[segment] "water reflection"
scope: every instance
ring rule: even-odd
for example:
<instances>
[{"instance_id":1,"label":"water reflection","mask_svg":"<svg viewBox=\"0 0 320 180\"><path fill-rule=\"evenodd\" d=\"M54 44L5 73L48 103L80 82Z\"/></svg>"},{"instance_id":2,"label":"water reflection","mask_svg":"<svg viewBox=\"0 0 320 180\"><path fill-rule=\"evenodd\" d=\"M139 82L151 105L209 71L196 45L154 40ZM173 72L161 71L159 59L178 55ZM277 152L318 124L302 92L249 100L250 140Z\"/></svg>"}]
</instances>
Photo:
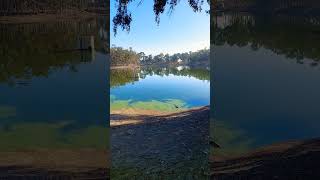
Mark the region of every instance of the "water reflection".
<instances>
[{"instance_id":1,"label":"water reflection","mask_svg":"<svg viewBox=\"0 0 320 180\"><path fill-rule=\"evenodd\" d=\"M157 67L141 66L140 68L132 69L117 68L111 69L110 112L112 167L111 178L120 179L132 178L137 179L206 179L208 171L207 156L208 150L208 137L210 89L210 74L208 69L196 69L188 67Z\"/></svg>"},{"instance_id":2,"label":"water reflection","mask_svg":"<svg viewBox=\"0 0 320 180\"><path fill-rule=\"evenodd\" d=\"M249 177L249 179L259 173L258 177L265 178L275 174L283 177L280 171L296 170L300 172L307 167L311 169L318 166L315 162L307 161L308 158L317 158L319 153L310 151L319 147L319 122L318 103L320 87L318 83L320 75L319 67L320 53L319 33L320 29L319 17L305 16L271 15L259 16L242 13L223 13L215 16L212 27L213 37L211 41L213 49L212 61L214 68L212 72L214 89L214 96L213 100L215 120L212 120L213 137L221 147L213 149L213 177L220 178ZM288 154L284 152L302 152L306 152L303 157L298 154ZM290 165L295 163L300 165L298 170ZM289 159L290 155L290 163L281 163ZM227 165L231 171L226 171ZM302 160L305 164L301 164Z\"/></svg>"},{"instance_id":3,"label":"water reflection","mask_svg":"<svg viewBox=\"0 0 320 180\"><path fill-rule=\"evenodd\" d=\"M187 67L156 68L153 67L142 67L139 69L111 69L111 109L115 110L120 108L123 109L131 107L147 109L154 107L155 109L172 110L181 110L185 108L204 106L209 104L209 86L210 74L208 69L194 69Z\"/></svg>"},{"instance_id":4,"label":"water reflection","mask_svg":"<svg viewBox=\"0 0 320 180\"><path fill-rule=\"evenodd\" d=\"M180 67L160 68L148 67L144 67L140 69L125 68L123 69L112 69L110 73L111 73L111 87L115 87L124 85L128 83L134 83L135 81L139 81L139 79L144 79L148 76L150 76L157 75L162 77L165 76L169 76L170 74L176 76L182 76L193 77L199 80L203 80L208 81L210 80L210 75L209 70L205 69L192 69L186 66L187 67L178 66Z\"/></svg>"},{"instance_id":5,"label":"water reflection","mask_svg":"<svg viewBox=\"0 0 320 180\"><path fill-rule=\"evenodd\" d=\"M61 171L60 175L74 173L75 177L80 174L92 172L92 176L105 175L108 164L108 155L107 150L109 142L108 131L108 98L107 94L108 70L108 28L106 17L101 17L80 21L63 21L52 23L20 24L0 24L0 107L0 151L1 165L5 170L12 166L21 167L16 174L23 173L25 167L34 169L30 176L36 172L40 174L46 173L52 175Z\"/></svg>"}]
</instances>

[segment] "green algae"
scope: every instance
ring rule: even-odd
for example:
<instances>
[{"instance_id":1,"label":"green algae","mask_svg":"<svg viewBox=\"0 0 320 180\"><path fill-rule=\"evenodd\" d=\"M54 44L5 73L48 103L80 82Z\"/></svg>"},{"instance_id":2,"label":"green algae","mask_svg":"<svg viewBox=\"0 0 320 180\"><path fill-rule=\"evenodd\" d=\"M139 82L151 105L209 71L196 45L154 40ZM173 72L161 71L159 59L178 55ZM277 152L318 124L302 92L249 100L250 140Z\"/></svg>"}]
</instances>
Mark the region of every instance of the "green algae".
<instances>
[{"instance_id":1,"label":"green algae","mask_svg":"<svg viewBox=\"0 0 320 180\"><path fill-rule=\"evenodd\" d=\"M189 108L185 102L179 99L166 99L161 101L157 100L139 101L134 101L130 99L126 100L118 100L114 95L110 95L110 109L111 111L118 110L128 109L130 108L140 110L153 110L167 112L173 112L183 110L185 110Z\"/></svg>"},{"instance_id":2,"label":"green algae","mask_svg":"<svg viewBox=\"0 0 320 180\"><path fill-rule=\"evenodd\" d=\"M16 108L11 106L0 106L0 119L2 118L6 118L15 117L16 115Z\"/></svg>"},{"instance_id":3,"label":"green algae","mask_svg":"<svg viewBox=\"0 0 320 180\"><path fill-rule=\"evenodd\" d=\"M70 123L17 123L0 129L0 151L15 150L31 149L46 148L54 148L52 149L61 148L92 148L103 149L108 148L109 144L108 135L109 137L109 129L105 127L93 125L88 127L70 131L64 132L63 129Z\"/></svg>"}]
</instances>

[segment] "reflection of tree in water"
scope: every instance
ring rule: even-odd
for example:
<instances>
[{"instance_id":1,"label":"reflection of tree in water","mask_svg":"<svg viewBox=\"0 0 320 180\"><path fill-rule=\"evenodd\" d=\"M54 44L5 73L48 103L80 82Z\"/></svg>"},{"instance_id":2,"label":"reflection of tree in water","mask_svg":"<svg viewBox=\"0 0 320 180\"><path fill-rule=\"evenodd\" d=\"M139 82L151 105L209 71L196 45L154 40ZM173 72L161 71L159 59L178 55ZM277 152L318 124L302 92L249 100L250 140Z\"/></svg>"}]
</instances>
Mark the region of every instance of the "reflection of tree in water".
<instances>
[{"instance_id":1,"label":"reflection of tree in water","mask_svg":"<svg viewBox=\"0 0 320 180\"><path fill-rule=\"evenodd\" d=\"M115 87L122 86L128 83L132 83L139 80L139 70L137 69L133 69L129 68L127 69L111 69L110 72L110 85L111 87Z\"/></svg>"},{"instance_id":2,"label":"reflection of tree in water","mask_svg":"<svg viewBox=\"0 0 320 180\"><path fill-rule=\"evenodd\" d=\"M92 61L92 40L94 43L94 48L102 52L103 52L102 41L97 36L97 25L95 21L91 21L89 22L60 22L52 24L23 24L15 25L1 24L0 27L2 30L0 34L0 60L0 82L5 82L11 84L16 84L18 80L26 81L35 76L38 77L47 77L50 73L56 69L67 68L72 71L77 71L76 66L81 63Z\"/></svg>"},{"instance_id":3,"label":"reflection of tree in water","mask_svg":"<svg viewBox=\"0 0 320 180\"><path fill-rule=\"evenodd\" d=\"M184 76L193 77L200 80L210 80L210 71L206 69L194 69L184 68L179 70L178 68L149 68L145 67L147 68L142 68L140 75L141 78L145 78L148 75L152 75L167 76L171 74L178 76Z\"/></svg>"},{"instance_id":4,"label":"reflection of tree in water","mask_svg":"<svg viewBox=\"0 0 320 180\"><path fill-rule=\"evenodd\" d=\"M210 80L210 71L206 69L190 69L186 68L179 70L176 68L149 68L143 67L145 68L137 69L128 68L124 69L111 69L110 76L110 86L113 87L122 86L128 83L133 83L142 79L146 78L148 76L158 75L159 76L168 76L171 74L178 76L184 76L193 77L200 80Z\"/></svg>"},{"instance_id":5,"label":"reflection of tree in water","mask_svg":"<svg viewBox=\"0 0 320 180\"><path fill-rule=\"evenodd\" d=\"M312 59L311 66L315 66L318 65L320 58L320 17L314 17L286 16L255 16L235 14L229 14L231 15L217 16L213 19L215 26L212 26L213 38L211 43L218 46L225 44L234 45L241 47L250 45L253 50L257 50L260 48L270 49L277 54L284 55L288 58L292 59L296 59L298 63L304 63L302 60L306 58Z\"/></svg>"}]
</instances>

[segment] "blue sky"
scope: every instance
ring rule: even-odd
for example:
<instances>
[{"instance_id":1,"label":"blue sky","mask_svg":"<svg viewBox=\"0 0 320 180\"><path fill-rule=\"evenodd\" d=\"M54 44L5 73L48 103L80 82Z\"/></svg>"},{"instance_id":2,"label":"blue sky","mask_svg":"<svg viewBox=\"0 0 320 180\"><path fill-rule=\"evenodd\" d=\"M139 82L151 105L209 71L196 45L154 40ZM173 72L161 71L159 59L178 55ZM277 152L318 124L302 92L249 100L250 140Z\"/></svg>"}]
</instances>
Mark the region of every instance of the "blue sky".
<instances>
[{"instance_id":1,"label":"blue sky","mask_svg":"<svg viewBox=\"0 0 320 180\"><path fill-rule=\"evenodd\" d=\"M136 52L144 52L147 54L152 54L167 53L171 54L181 52L185 52L194 51L205 48L209 48L210 40L210 16L204 11L209 9L209 6L204 2L203 11L199 13L194 13L188 4L188 0L181 0L171 15L168 12L169 7L160 17L160 22L159 26L155 21L155 16L153 12L153 0L143 0L142 4L138 6L139 0L137 0L129 6L129 9L132 13L131 32L123 31L119 28L116 36L115 37L113 31L111 31L111 44L112 44L126 48L132 47ZM110 8L111 16L111 30L113 29L112 19L116 13L115 0L111 0Z\"/></svg>"}]
</instances>

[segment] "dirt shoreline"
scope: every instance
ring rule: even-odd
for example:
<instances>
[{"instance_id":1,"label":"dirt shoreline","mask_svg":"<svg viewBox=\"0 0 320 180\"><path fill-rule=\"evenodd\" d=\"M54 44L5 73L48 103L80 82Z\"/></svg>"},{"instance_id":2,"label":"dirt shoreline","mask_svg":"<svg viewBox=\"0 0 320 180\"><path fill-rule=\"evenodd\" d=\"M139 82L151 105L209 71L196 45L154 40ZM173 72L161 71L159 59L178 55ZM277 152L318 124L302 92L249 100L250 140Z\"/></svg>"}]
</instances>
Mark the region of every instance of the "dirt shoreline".
<instances>
[{"instance_id":1,"label":"dirt shoreline","mask_svg":"<svg viewBox=\"0 0 320 180\"><path fill-rule=\"evenodd\" d=\"M0 179L11 178L26 177L38 179L53 178L60 178L64 179L77 178L82 178L89 179L93 178L98 179L109 179L110 152L106 150L101 150L89 148L82 149L44 149L24 150L5 152L0 152Z\"/></svg>"},{"instance_id":2,"label":"dirt shoreline","mask_svg":"<svg viewBox=\"0 0 320 180\"><path fill-rule=\"evenodd\" d=\"M320 139L310 139L312 140L295 141L280 143L264 147L247 154L237 157L227 158L229 157L216 157L212 154L210 158L211 179L218 180L223 180L234 179L235 177L240 180L253 180L257 178L262 180L277 179L281 179L288 180L293 179L302 180L307 179L313 180L313 179L317 180L320 176L319 165L320 167Z\"/></svg>"},{"instance_id":3,"label":"dirt shoreline","mask_svg":"<svg viewBox=\"0 0 320 180\"><path fill-rule=\"evenodd\" d=\"M111 136L112 168L118 171L113 171L116 175L110 177L113 179L122 179L125 177L134 177L138 176L147 179L151 179L156 176L163 176L164 179L197 179L207 177L207 161L209 150L209 118L210 110L209 106L176 112L170 112L168 113L152 111L147 112L138 110L119 114L112 112L110 117L111 125ZM126 167L130 167L130 169L135 169L135 171L126 171Z\"/></svg>"}]
</instances>

